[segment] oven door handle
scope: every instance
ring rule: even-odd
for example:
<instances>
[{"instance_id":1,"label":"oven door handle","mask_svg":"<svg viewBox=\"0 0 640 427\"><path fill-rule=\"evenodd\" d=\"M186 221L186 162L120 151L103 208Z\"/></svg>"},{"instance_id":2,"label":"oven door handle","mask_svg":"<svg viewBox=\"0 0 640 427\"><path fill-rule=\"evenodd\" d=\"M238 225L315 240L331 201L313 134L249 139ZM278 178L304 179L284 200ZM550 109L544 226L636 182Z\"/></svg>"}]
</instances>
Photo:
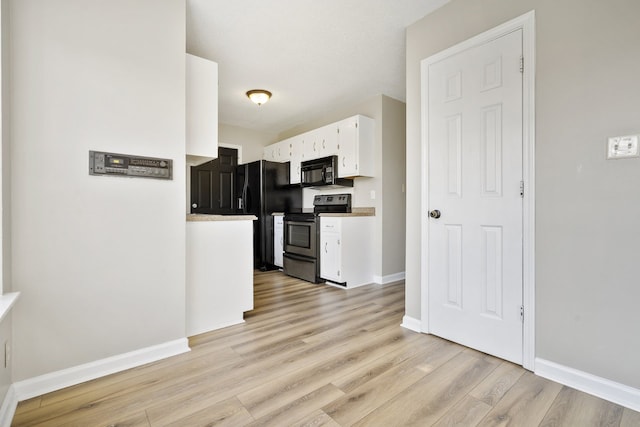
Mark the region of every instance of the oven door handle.
<instances>
[{"instance_id":1,"label":"oven door handle","mask_svg":"<svg viewBox=\"0 0 640 427\"><path fill-rule=\"evenodd\" d=\"M306 262L312 262L315 260L312 258L306 257L288 253L284 252L283 257L299 261Z\"/></svg>"},{"instance_id":2,"label":"oven door handle","mask_svg":"<svg viewBox=\"0 0 640 427\"><path fill-rule=\"evenodd\" d=\"M285 230L287 225L292 225L307 226L315 222L315 219L303 220L288 220L285 218L284 222L286 223L285 226Z\"/></svg>"}]
</instances>

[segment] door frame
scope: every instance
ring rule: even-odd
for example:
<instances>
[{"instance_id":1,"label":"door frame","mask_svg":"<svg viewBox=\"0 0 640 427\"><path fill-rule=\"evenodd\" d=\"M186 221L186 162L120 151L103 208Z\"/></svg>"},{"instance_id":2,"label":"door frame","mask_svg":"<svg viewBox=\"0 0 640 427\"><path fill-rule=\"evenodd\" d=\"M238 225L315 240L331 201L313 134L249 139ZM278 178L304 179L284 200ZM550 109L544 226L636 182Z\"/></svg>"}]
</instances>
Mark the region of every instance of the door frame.
<instances>
[{"instance_id":1,"label":"door frame","mask_svg":"<svg viewBox=\"0 0 640 427\"><path fill-rule=\"evenodd\" d=\"M429 162L428 113L428 66L432 64L464 51L498 38L514 31L522 29L524 66L523 77L523 167L524 194L523 201L523 299L524 314L523 319L523 367L534 372L535 354L535 101L535 12L531 11L527 13L422 60L421 65L421 182L422 186L421 197L421 294L421 332L429 333L428 299L429 293L428 266L429 254L429 227L426 225L429 217L429 185L428 166Z\"/></svg>"}]
</instances>

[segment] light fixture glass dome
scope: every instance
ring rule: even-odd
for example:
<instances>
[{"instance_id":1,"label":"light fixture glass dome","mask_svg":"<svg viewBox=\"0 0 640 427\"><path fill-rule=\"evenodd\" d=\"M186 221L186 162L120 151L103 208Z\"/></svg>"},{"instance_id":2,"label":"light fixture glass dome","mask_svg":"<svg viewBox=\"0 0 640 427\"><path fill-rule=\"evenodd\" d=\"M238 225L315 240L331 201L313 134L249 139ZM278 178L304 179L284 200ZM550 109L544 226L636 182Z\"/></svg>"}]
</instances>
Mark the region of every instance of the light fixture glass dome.
<instances>
[{"instance_id":1,"label":"light fixture glass dome","mask_svg":"<svg viewBox=\"0 0 640 427\"><path fill-rule=\"evenodd\" d=\"M261 89L256 89L246 92L246 94L250 100L256 104L261 105L265 103L269 100L272 95L269 91Z\"/></svg>"}]
</instances>

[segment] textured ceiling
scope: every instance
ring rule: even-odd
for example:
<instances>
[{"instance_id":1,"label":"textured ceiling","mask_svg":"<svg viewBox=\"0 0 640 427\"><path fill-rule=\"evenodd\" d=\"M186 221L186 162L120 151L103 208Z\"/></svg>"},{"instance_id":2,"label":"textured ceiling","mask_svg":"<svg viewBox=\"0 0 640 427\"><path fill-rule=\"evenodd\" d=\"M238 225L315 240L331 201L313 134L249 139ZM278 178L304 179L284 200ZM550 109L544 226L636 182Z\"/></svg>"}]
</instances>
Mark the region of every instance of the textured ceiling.
<instances>
[{"instance_id":1,"label":"textured ceiling","mask_svg":"<svg viewBox=\"0 0 640 427\"><path fill-rule=\"evenodd\" d=\"M219 122L275 134L310 120L338 106L354 104L381 93L400 100L405 100L405 28L448 1L440 0L187 0L187 52L218 62L219 68ZM274 94L270 102L259 107L251 103L245 95L245 91L257 88L266 89Z\"/></svg>"}]
</instances>

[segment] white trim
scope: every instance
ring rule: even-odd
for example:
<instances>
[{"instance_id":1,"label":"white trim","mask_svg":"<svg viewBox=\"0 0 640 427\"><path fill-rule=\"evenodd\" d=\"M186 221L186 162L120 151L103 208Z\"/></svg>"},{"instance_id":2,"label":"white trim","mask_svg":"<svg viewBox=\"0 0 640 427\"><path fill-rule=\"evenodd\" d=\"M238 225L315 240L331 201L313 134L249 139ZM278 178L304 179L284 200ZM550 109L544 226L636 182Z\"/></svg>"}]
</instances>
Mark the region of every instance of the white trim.
<instances>
[{"instance_id":1,"label":"white trim","mask_svg":"<svg viewBox=\"0 0 640 427\"><path fill-rule=\"evenodd\" d=\"M218 147L228 148L235 149L238 151L238 164L242 164L242 151L243 147L241 145L224 143L225 142L218 142Z\"/></svg>"},{"instance_id":2,"label":"white trim","mask_svg":"<svg viewBox=\"0 0 640 427\"><path fill-rule=\"evenodd\" d=\"M535 358L535 374L548 379L612 402L636 411L640 411L640 390L600 377L546 360L539 358Z\"/></svg>"},{"instance_id":3,"label":"white trim","mask_svg":"<svg viewBox=\"0 0 640 427\"><path fill-rule=\"evenodd\" d=\"M18 405L18 401L14 385L11 385L8 390L5 396L1 407L0 408L0 427L10 427Z\"/></svg>"},{"instance_id":4,"label":"white trim","mask_svg":"<svg viewBox=\"0 0 640 427\"><path fill-rule=\"evenodd\" d=\"M422 184L421 201L422 234L421 239L421 303L422 331L429 332L428 309L428 245L429 237L426 222L428 218L428 194L429 182L427 169L428 161L428 71L429 65L473 47L496 39L519 29L523 30L523 53L525 64L523 76L523 178L525 185L525 193L523 203L523 304L524 308L523 343L523 367L530 370L534 369L535 346L535 166L535 12L531 11L523 15L429 57L421 61L421 139L422 155L421 180Z\"/></svg>"},{"instance_id":5,"label":"white trim","mask_svg":"<svg viewBox=\"0 0 640 427\"><path fill-rule=\"evenodd\" d=\"M20 295L20 292L15 292L11 293L0 295L0 322L2 322L7 314L8 314Z\"/></svg>"},{"instance_id":6,"label":"white trim","mask_svg":"<svg viewBox=\"0 0 640 427\"><path fill-rule=\"evenodd\" d=\"M422 332L421 327L421 321L412 317L406 315L404 316L403 317L401 327L408 329L415 332Z\"/></svg>"},{"instance_id":7,"label":"white trim","mask_svg":"<svg viewBox=\"0 0 640 427\"><path fill-rule=\"evenodd\" d=\"M373 278L374 283L379 284L388 284L394 282L401 281L405 279L405 272L397 272L399 273L389 274L391 275L380 276L374 275Z\"/></svg>"},{"instance_id":8,"label":"white trim","mask_svg":"<svg viewBox=\"0 0 640 427\"><path fill-rule=\"evenodd\" d=\"M535 72L536 63L535 52L535 13L532 11L522 17L523 41L524 71L523 76L523 178L525 185L525 195L523 201L523 307L525 308L523 322L523 367L530 370L534 370L535 364L535 227Z\"/></svg>"},{"instance_id":9,"label":"white trim","mask_svg":"<svg viewBox=\"0 0 640 427\"><path fill-rule=\"evenodd\" d=\"M15 391L18 402L54 391L108 375L190 351L187 337L172 341L123 354L122 354L47 374L14 383Z\"/></svg>"}]
</instances>

